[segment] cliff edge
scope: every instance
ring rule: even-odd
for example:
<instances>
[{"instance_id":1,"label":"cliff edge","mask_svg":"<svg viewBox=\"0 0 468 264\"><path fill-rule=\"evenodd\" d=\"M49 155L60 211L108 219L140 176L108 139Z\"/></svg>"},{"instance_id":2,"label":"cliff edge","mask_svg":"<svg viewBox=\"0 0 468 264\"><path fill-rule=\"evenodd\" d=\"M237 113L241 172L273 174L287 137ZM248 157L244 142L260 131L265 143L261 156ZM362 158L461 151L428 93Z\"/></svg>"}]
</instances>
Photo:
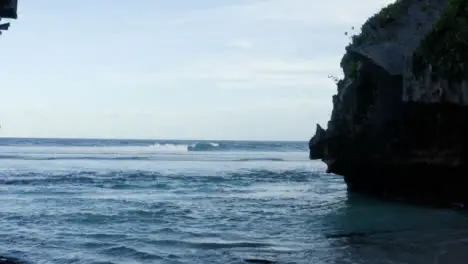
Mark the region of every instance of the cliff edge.
<instances>
[{"instance_id":1,"label":"cliff edge","mask_svg":"<svg viewBox=\"0 0 468 264\"><path fill-rule=\"evenodd\" d=\"M333 111L326 130L317 125L317 131L309 142L310 158L323 160L328 166L328 172L344 176L349 190L396 198L408 199L447 205L457 204L461 205L468 204L468 6L468 0L400 0L386 7L372 17L362 26L360 35L354 36L341 62L345 78L337 82L338 93L333 96Z\"/></svg>"}]
</instances>

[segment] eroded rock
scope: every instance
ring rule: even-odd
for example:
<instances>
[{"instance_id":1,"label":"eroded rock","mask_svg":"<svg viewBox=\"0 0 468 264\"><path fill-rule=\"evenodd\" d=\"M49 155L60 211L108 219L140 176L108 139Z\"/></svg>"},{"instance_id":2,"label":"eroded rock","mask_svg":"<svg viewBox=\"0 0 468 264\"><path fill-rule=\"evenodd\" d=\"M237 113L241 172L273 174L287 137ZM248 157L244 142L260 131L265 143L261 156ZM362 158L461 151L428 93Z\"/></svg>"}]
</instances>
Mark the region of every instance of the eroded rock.
<instances>
[{"instance_id":1,"label":"eroded rock","mask_svg":"<svg viewBox=\"0 0 468 264\"><path fill-rule=\"evenodd\" d=\"M371 18L363 25L361 35L354 37L341 63L345 76L338 84L338 93L333 98L333 111L326 130L318 127L315 135L310 141L310 159L322 159L328 166L328 172L344 176L350 190L370 193L392 197L403 197L414 200L422 200L445 204L468 203L468 149L468 67L463 66L468 62L468 36L465 32L468 25L468 0L401 0L389 6ZM438 43L435 35L440 39L462 38ZM447 52L449 58L457 58L448 60L444 57ZM446 69L454 69L452 73Z\"/></svg>"}]
</instances>

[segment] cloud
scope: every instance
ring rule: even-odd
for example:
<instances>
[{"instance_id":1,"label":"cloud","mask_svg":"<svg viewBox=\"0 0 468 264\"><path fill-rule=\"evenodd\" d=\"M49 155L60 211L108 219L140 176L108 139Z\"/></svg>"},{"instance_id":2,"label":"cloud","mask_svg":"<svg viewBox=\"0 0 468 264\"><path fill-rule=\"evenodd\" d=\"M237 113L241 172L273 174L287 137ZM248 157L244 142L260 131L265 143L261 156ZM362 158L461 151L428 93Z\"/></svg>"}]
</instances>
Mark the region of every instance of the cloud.
<instances>
[{"instance_id":1,"label":"cloud","mask_svg":"<svg viewBox=\"0 0 468 264\"><path fill-rule=\"evenodd\" d=\"M23 40L9 46L17 49L20 42L21 52L16 55L5 54L7 61L1 72L6 86L16 88L5 91L0 107L2 111L5 135L58 136L151 137L265 139L307 139L315 129L315 122L326 124L332 105L331 97L337 90L329 75L341 76L339 63L349 40L343 33L353 26L358 27L371 15L392 0L323 0L203 0L197 1L183 0L165 1L143 0L137 6L121 1L109 12L102 16L111 0L96 4L86 21L76 19L90 12L84 2L60 6L61 12L50 13L43 5L29 3L31 16L34 25L51 24L40 32L34 28L18 26L6 41L19 35ZM47 37L37 38L35 31ZM40 45L28 45L38 39ZM57 54L61 56L50 57L46 54ZM53 20L67 23L48 23ZM139 13L128 17L127 13ZM17 114L25 109L25 114Z\"/></svg>"},{"instance_id":2,"label":"cloud","mask_svg":"<svg viewBox=\"0 0 468 264\"><path fill-rule=\"evenodd\" d=\"M237 39L227 43L228 48L229 47L243 49L248 49L253 48L254 44L252 41L245 39Z\"/></svg>"},{"instance_id":3,"label":"cloud","mask_svg":"<svg viewBox=\"0 0 468 264\"><path fill-rule=\"evenodd\" d=\"M177 87L195 88L201 86L228 89L268 89L284 87L303 88L325 87L333 88L333 82L328 79L328 75L341 76L339 64L347 39L342 33L347 29L363 22L380 8L392 1L388 0L362 0L358 6L354 0L335 0L321 1L299 0L267 0L263 1L247 1L233 4L206 6L202 9L190 10L174 10L152 20L144 14L137 22L147 25L144 29L148 29L151 22L156 23L167 22L167 27L160 28L158 42L179 43L171 49L165 45L165 53L174 54L173 58L157 68L138 69L132 65L125 65L120 69L106 69L98 72L100 78L112 85L149 87L153 89L170 89ZM165 59L168 54L161 54Z\"/></svg>"},{"instance_id":4,"label":"cloud","mask_svg":"<svg viewBox=\"0 0 468 264\"><path fill-rule=\"evenodd\" d=\"M141 25L146 24L150 20L173 25L178 24L190 24L199 22L218 21L227 21L234 20L240 25L244 25L247 23L258 22L269 23L273 22L301 24L303 26L320 26L339 25L354 26L355 23L362 23L371 15L383 7L396 0L361 0L357 5L355 0L332 0L322 1L300 0L271 0L255 1L244 1L237 4L216 5L209 7L189 11L185 10L182 17L177 11L160 14L161 19L155 20L151 18L153 14L148 12L147 16L143 16L139 19L132 19Z\"/></svg>"},{"instance_id":5,"label":"cloud","mask_svg":"<svg viewBox=\"0 0 468 264\"><path fill-rule=\"evenodd\" d=\"M133 87L138 86L150 87L153 89L168 89L186 84L193 84L194 86L198 83L215 86L219 88L238 89L267 89L289 87L310 89L316 87L333 86L333 82L327 78L329 74L336 74L339 70L339 63L340 57L334 57L330 58L323 58L314 60L310 59L296 59L252 58L237 59L233 58L223 60L215 59L198 61L170 69L152 72L153 71L119 71L115 72L109 71L103 73L99 76L110 84Z\"/></svg>"},{"instance_id":6,"label":"cloud","mask_svg":"<svg viewBox=\"0 0 468 264\"><path fill-rule=\"evenodd\" d=\"M183 108L176 107L169 109L154 110L118 108L111 110L94 111L90 109L63 109L53 115L44 108L31 109L35 114L26 113L22 115L11 113L2 117L2 132L4 136L45 137L50 137L52 128L54 132L54 137L98 137L104 135L109 138L173 138L184 139L188 138L197 139L236 139L281 140L286 139L307 140L315 127L315 122L325 123L328 113L322 110L330 107L331 100L322 100L318 98L261 98L254 104L242 104L242 108L234 105L218 106L212 106L208 108L194 108L189 111Z\"/></svg>"},{"instance_id":7,"label":"cloud","mask_svg":"<svg viewBox=\"0 0 468 264\"><path fill-rule=\"evenodd\" d=\"M337 25L346 25L353 26L354 24L364 22L366 18L377 11L377 10L394 1L395 0L360 0L358 5L355 0L333 0L321 1L299 0L271 0L269 1L257 2L245 8L243 12L249 16L256 16L258 20L297 23L310 26L317 25L326 26L334 24Z\"/></svg>"}]
</instances>

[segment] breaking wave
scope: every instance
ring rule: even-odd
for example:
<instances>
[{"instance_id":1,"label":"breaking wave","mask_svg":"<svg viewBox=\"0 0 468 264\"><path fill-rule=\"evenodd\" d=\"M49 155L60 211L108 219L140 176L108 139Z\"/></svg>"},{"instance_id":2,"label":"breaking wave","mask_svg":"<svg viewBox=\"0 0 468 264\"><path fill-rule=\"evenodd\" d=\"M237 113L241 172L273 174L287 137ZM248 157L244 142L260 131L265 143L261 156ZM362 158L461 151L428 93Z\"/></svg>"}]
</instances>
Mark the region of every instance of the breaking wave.
<instances>
[{"instance_id":1,"label":"breaking wave","mask_svg":"<svg viewBox=\"0 0 468 264\"><path fill-rule=\"evenodd\" d=\"M301 161L308 159L307 153L300 148L306 143L274 142L220 141L153 141L139 142L131 144L126 143L100 144L83 143L72 145L68 143L64 144L60 140L54 145L43 146L33 145L20 145L14 144L3 146L0 145L0 160L89 160L146 161L234 161L247 162L272 161Z\"/></svg>"},{"instance_id":2,"label":"breaking wave","mask_svg":"<svg viewBox=\"0 0 468 264\"><path fill-rule=\"evenodd\" d=\"M191 144L174 144L166 143L168 144L160 143L156 143L149 146L154 150L164 152L181 152L204 151L266 151L281 150L279 146L262 145L258 146L251 144L228 143L206 142L198 142Z\"/></svg>"},{"instance_id":3,"label":"breaking wave","mask_svg":"<svg viewBox=\"0 0 468 264\"><path fill-rule=\"evenodd\" d=\"M224 147L224 145L220 145L219 143L207 142L199 142L201 143L197 143L188 146L188 151L211 151L222 150Z\"/></svg>"},{"instance_id":4,"label":"breaking wave","mask_svg":"<svg viewBox=\"0 0 468 264\"><path fill-rule=\"evenodd\" d=\"M182 144L163 144L158 143L154 144L149 146L149 147L154 150L159 151L157 150L164 152L187 152L188 150L188 145Z\"/></svg>"},{"instance_id":5,"label":"breaking wave","mask_svg":"<svg viewBox=\"0 0 468 264\"><path fill-rule=\"evenodd\" d=\"M194 143L188 144L160 143L156 143L149 146L154 150L164 152L185 152L208 151L282 151L301 150L297 146L293 146L286 144L275 143L255 142L198 142Z\"/></svg>"},{"instance_id":6,"label":"breaking wave","mask_svg":"<svg viewBox=\"0 0 468 264\"><path fill-rule=\"evenodd\" d=\"M25 148L28 152L33 151L38 148L52 152L56 150L60 150L60 152L66 148L66 152L73 152L80 151L88 153L91 152L95 153L110 152L165 152L163 153L174 152L211 151L240 151L275 152L308 151L308 142L279 142L257 141L210 141L178 140L108 140L86 139L81 140L73 139L6 139L0 139L0 147L3 154L9 153L12 147L19 148Z\"/></svg>"},{"instance_id":7,"label":"breaking wave","mask_svg":"<svg viewBox=\"0 0 468 264\"><path fill-rule=\"evenodd\" d=\"M223 149L220 145L219 143L207 142L198 142L200 143L188 144L182 144L158 143L150 145L150 147L154 150L164 152L178 152L199 151L212 151L221 150Z\"/></svg>"}]
</instances>

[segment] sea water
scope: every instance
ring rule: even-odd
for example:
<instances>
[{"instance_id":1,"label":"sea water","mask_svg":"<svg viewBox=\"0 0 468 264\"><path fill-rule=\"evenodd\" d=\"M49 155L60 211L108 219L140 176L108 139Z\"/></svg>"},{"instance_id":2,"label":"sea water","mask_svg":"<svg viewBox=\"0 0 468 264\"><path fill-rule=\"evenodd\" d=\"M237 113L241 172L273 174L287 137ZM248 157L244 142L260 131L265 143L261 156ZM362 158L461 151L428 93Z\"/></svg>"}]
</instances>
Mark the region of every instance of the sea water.
<instances>
[{"instance_id":1,"label":"sea water","mask_svg":"<svg viewBox=\"0 0 468 264\"><path fill-rule=\"evenodd\" d=\"M301 263L465 263L468 256L468 217L462 212L389 203L347 193L342 177L326 174L323 163L308 160L307 142L175 141L133 140L21 139L0 139L0 255L17 258L33 263L244 263L252 262Z\"/></svg>"}]
</instances>

